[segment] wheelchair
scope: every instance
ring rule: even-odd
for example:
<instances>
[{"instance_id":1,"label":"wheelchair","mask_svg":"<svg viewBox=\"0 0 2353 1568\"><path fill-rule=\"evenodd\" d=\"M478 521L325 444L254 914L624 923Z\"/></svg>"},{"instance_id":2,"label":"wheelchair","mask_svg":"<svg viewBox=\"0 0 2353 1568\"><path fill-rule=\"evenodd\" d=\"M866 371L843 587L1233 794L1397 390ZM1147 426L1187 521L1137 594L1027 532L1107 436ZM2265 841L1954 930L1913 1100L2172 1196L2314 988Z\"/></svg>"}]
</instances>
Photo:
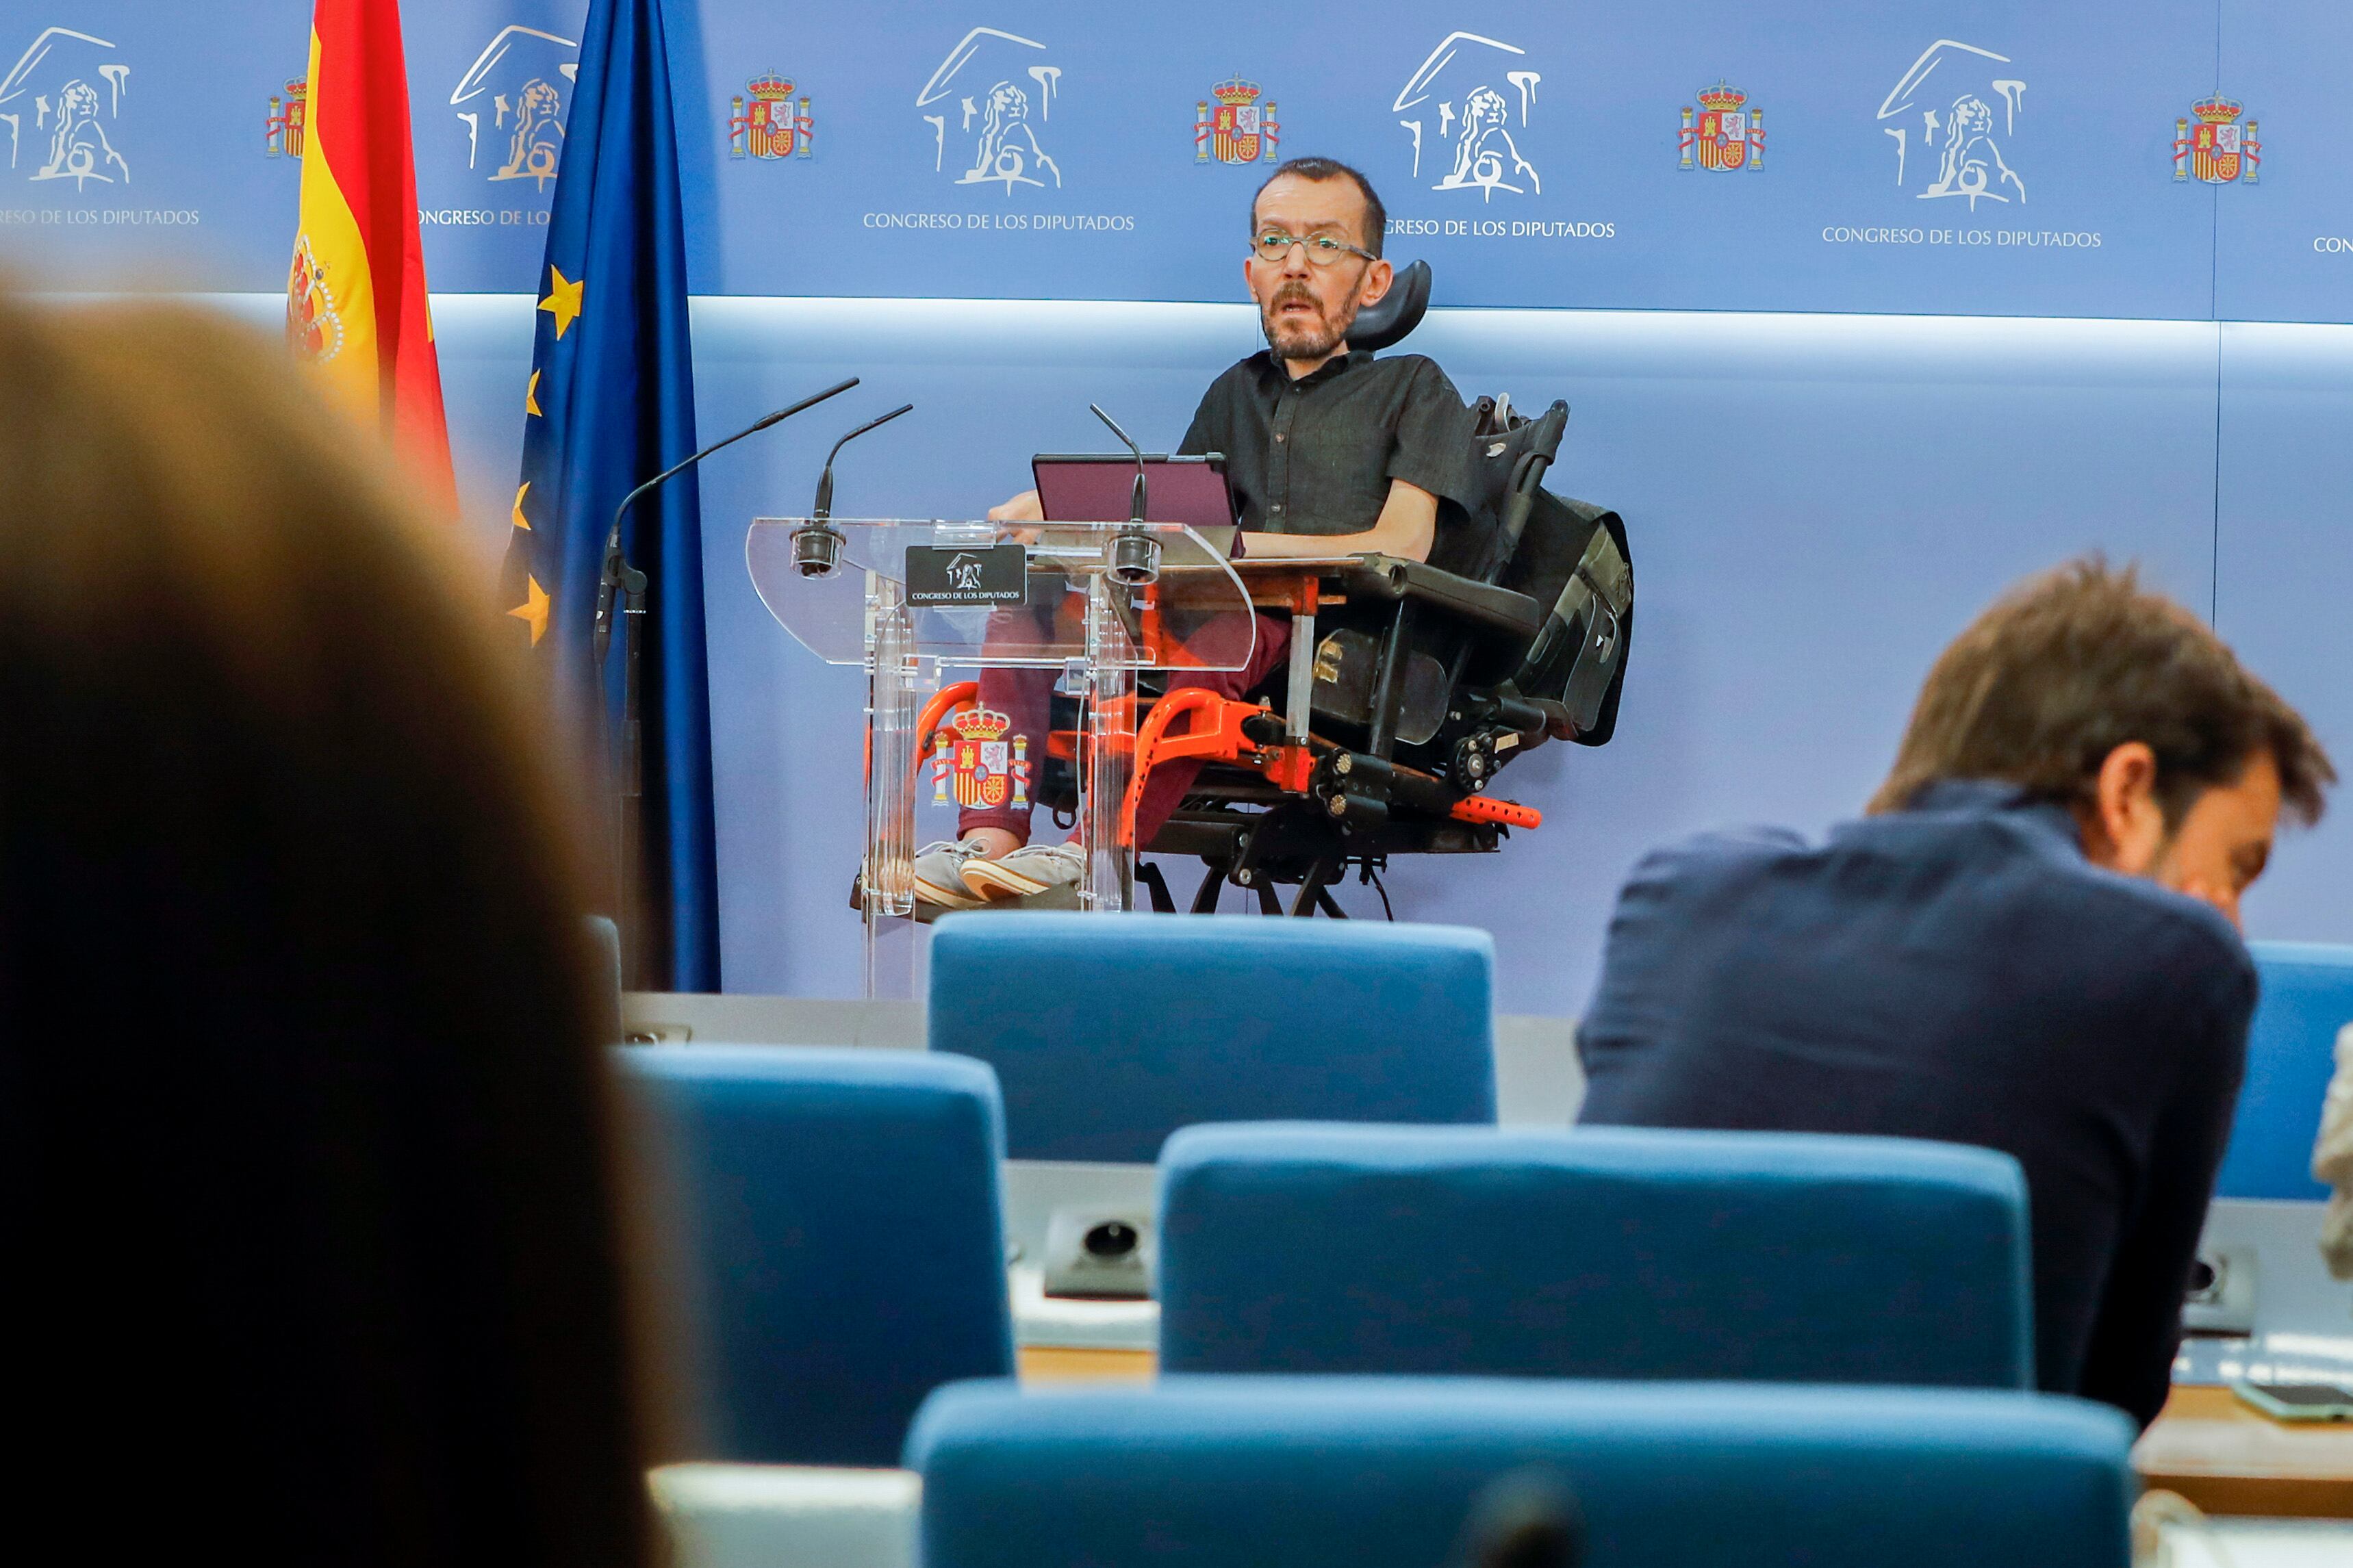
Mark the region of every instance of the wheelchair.
<instances>
[{"instance_id":1,"label":"wheelchair","mask_svg":"<svg viewBox=\"0 0 2353 1568\"><path fill-rule=\"evenodd\" d=\"M1351 873L1376 888L1392 856L1494 854L1513 831L1541 827L1541 811L1490 793L1504 767L1549 741L1599 747L1613 737L1632 633L1634 585L1625 524L1613 510L1554 495L1543 486L1569 417L1563 401L1531 419L1484 395L1471 406L1482 493L1474 510L1446 500L1430 563L1366 553L1332 562L1235 562L1257 607L1290 612L1295 654L1289 667L1239 700L1142 685L1127 817L1153 766L1181 756L1206 760L1196 784L1141 855L1199 858L1205 868L1188 909L1211 913L1230 883L1269 914L1345 916L1331 890ZM1415 261L1350 332L1350 347L1379 351L1404 340L1427 312L1431 279L1427 262ZM1059 698L1034 799L1067 823L1076 807L1076 700ZM1174 913L1176 902L1159 867L1139 858L1136 879L1155 910Z\"/></svg>"}]
</instances>

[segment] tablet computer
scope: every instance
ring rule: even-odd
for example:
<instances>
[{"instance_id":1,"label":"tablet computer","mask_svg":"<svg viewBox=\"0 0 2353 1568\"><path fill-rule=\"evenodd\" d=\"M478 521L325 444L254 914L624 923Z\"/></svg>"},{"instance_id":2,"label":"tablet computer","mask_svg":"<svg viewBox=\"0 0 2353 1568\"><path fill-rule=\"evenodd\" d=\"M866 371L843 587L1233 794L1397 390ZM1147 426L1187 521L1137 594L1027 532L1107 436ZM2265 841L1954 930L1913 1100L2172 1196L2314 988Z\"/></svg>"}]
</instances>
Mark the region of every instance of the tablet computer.
<instances>
[{"instance_id":1,"label":"tablet computer","mask_svg":"<svg viewBox=\"0 0 2353 1568\"><path fill-rule=\"evenodd\" d=\"M1147 454L1143 459L1147 489L1146 521L1180 523L1193 528L1214 546L1229 553L1237 515L1221 454L1175 456ZM1033 458L1033 474L1043 516L1047 521L1125 521L1130 515L1136 462L1133 455L1039 455Z\"/></svg>"},{"instance_id":2,"label":"tablet computer","mask_svg":"<svg viewBox=\"0 0 2353 1568\"><path fill-rule=\"evenodd\" d=\"M2241 1400L2277 1420L2290 1422L2353 1422L2353 1389L2329 1383L2257 1383L2240 1378L2231 1385Z\"/></svg>"}]
</instances>

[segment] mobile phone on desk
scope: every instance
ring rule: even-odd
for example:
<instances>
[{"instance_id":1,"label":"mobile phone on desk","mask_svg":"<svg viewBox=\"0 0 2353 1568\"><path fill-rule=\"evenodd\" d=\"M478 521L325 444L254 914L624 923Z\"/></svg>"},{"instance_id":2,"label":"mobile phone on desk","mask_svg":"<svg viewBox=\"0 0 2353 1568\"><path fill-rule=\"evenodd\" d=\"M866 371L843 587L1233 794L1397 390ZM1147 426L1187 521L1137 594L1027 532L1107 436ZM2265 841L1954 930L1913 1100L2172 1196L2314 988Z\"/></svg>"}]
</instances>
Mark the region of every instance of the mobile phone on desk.
<instances>
[{"instance_id":1,"label":"mobile phone on desk","mask_svg":"<svg viewBox=\"0 0 2353 1568\"><path fill-rule=\"evenodd\" d=\"M2244 1403L2281 1422L2305 1423L2353 1421L2353 1389L2327 1383L2254 1383L2242 1378L2232 1383L2234 1393Z\"/></svg>"}]
</instances>

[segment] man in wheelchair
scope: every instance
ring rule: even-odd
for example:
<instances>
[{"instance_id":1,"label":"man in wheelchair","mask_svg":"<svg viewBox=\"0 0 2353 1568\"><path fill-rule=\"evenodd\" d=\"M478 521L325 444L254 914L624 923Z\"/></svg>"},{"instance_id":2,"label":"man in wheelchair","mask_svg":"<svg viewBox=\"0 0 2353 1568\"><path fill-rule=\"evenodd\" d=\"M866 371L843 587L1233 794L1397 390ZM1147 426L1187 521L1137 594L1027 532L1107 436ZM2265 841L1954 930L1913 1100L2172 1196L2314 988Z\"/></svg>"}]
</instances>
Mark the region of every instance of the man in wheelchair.
<instances>
[{"instance_id":1,"label":"man in wheelchair","mask_svg":"<svg viewBox=\"0 0 2353 1568\"><path fill-rule=\"evenodd\" d=\"M1365 175L1331 159L1303 158L1282 164L1255 194L1245 274L1271 346L1223 372L1205 394L1179 450L1224 453L1243 531L1237 553L1252 560L1374 553L1419 562L1430 558L1445 499L1450 518L1466 517L1476 502L1469 413L1447 375L1428 357L1351 352L1346 339L1358 312L1388 294L1394 269L1380 255L1386 212ZM959 843L928 848L915 868L919 898L948 908L965 908L1076 884L1081 866L1075 845L1029 846L1029 810L1004 806L962 812ZM1034 755L1045 756L1051 672L989 668L980 679L980 704L1008 715ZM1291 631L1289 616L1261 613L1251 663L1243 670L1176 674L1171 687L1201 686L1227 698L1247 694L1285 666ZM1198 759L1176 759L1154 768L1136 803L1136 841L1147 845L1177 806L1203 766ZM1034 490L989 510L992 521L1038 521L1041 515Z\"/></svg>"},{"instance_id":2,"label":"man in wheelchair","mask_svg":"<svg viewBox=\"0 0 2353 1568\"><path fill-rule=\"evenodd\" d=\"M1492 852L1510 826L1536 826L1540 813L1482 795L1501 766L1550 738L1599 745L1610 738L1631 624L1632 583L1622 522L1606 510L1554 497L1540 487L1568 416L1565 403L1529 421L1487 397L1468 408L1437 363L1420 355L1373 356L1413 330L1429 300L1427 264L1398 273L1378 255L1387 217L1365 176L1334 160L1299 159L1280 167L1254 197L1246 274L1270 347L1223 372L1204 395L1180 450L1224 453L1241 525L1234 554L1259 608L1254 655L1241 671L1173 670L1137 739L1129 808L1137 849L1200 857L1209 868L1192 908L1210 910L1226 880L1257 891L1262 910L1279 910L1272 884L1297 885L1292 913L1338 912L1328 886L1353 865L1370 877L1390 853ZM1082 864L1076 844L1029 845L1029 809L1008 805L964 811L957 843L927 846L914 866L918 899L935 910L1070 900ZM1041 761L1054 756L1051 672L989 668L976 693ZM1035 491L990 510L999 523L1041 520ZM1037 796L1053 804L1075 781L1047 761ZM1156 868L1138 869L1158 909L1174 907Z\"/></svg>"}]
</instances>

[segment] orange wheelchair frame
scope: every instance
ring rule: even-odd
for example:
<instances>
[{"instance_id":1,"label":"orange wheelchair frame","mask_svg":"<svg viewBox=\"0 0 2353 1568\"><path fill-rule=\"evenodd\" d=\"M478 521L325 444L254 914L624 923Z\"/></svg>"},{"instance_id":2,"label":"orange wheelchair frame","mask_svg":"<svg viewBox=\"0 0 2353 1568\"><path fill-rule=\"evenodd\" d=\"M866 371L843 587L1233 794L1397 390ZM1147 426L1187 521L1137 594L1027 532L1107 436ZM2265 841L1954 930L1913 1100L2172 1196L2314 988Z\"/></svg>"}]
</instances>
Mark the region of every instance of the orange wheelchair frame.
<instances>
[{"instance_id":1,"label":"orange wheelchair frame","mask_svg":"<svg viewBox=\"0 0 2353 1568\"><path fill-rule=\"evenodd\" d=\"M1371 811L1383 822L1392 811L1468 826L1475 832L1460 848L1491 851L1498 830L1540 827L1542 812L1516 802L1462 790L1446 780L1314 733L1265 701L1225 698L1202 688L1176 688L1156 698L1123 700L1150 706L1133 730L1130 774L1120 816L1122 849L1180 853L1196 852L1182 827L1140 847L1133 843L1137 805L1155 766L1188 758L1238 771L1271 809L1250 817L1260 821L1285 804L1335 830L1356 827L1348 816ZM1295 647L1285 697L1288 714L1307 715L1314 699L1315 623L1320 607L1341 601L1323 588L1336 567L1362 570L1354 559L1345 563L1239 563L1257 605L1291 612ZM1217 886L1228 878L1259 893L1261 909L1280 910L1270 882L1296 881L1301 889L1291 913L1341 912L1327 890L1342 868L1324 854L1293 871L1241 864L1242 855L1202 854L1211 870L1192 904L1197 912L1215 908ZM978 706L976 681L944 685L922 710L917 727L917 766L944 767L955 715ZM1046 738L1046 755L1077 763L1077 731L1054 731ZM1157 868L1143 864L1136 874L1159 910L1175 908ZM1138 606L1145 646L1157 647L1161 626L1148 592ZM1203 795L1227 798L1232 788L1207 788Z\"/></svg>"}]
</instances>

